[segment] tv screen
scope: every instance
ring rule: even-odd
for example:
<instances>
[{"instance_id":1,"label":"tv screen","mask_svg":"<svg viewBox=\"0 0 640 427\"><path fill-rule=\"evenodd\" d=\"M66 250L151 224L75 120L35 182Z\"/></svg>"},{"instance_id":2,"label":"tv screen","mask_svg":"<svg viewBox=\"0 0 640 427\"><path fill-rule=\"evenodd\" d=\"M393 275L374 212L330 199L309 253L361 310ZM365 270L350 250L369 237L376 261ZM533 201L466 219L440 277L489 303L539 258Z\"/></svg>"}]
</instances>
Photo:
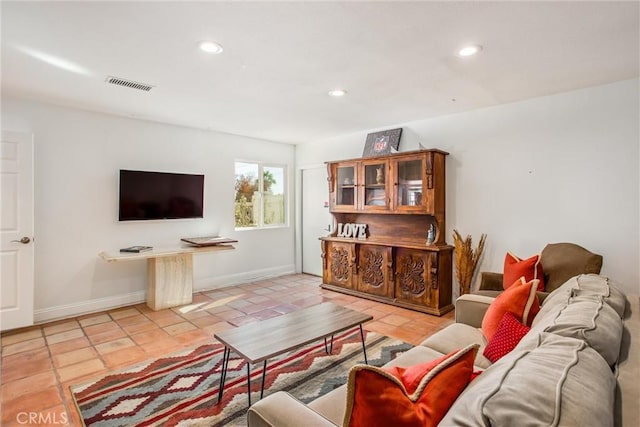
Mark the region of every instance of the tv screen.
<instances>
[{"instance_id":1,"label":"tv screen","mask_svg":"<svg viewBox=\"0 0 640 427\"><path fill-rule=\"evenodd\" d=\"M203 218L204 175L125 170L120 170L119 193L119 221L169 219L190 218Z\"/></svg>"}]
</instances>

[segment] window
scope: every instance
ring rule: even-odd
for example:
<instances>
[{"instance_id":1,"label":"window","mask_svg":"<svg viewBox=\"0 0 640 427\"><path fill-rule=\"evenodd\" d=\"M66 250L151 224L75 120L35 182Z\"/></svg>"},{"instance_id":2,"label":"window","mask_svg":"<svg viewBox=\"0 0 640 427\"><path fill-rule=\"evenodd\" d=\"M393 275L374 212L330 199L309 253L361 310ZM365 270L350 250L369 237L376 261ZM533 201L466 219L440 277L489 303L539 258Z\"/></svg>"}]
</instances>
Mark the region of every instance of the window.
<instances>
[{"instance_id":1,"label":"window","mask_svg":"<svg viewBox=\"0 0 640 427\"><path fill-rule=\"evenodd\" d=\"M286 225L286 179L285 166L273 165L266 165L261 163L236 161L235 166L235 228L254 228L280 226Z\"/></svg>"}]
</instances>

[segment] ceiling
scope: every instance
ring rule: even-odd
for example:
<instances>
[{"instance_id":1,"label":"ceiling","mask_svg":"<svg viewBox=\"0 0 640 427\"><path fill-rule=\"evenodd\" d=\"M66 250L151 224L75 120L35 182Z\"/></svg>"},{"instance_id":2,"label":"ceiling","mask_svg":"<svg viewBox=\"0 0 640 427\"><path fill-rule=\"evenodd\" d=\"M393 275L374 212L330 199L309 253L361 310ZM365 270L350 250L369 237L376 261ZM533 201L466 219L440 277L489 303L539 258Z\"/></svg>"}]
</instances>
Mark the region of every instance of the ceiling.
<instances>
[{"instance_id":1,"label":"ceiling","mask_svg":"<svg viewBox=\"0 0 640 427\"><path fill-rule=\"evenodd\" d=\"M380 129L402 123L639 77L640 2L201 2L1 2L2 94L130 117L218 131L287 143L314 142L342 134ZM106 76L116 76L156 86L148 92L106 84ZM224 53L213 56L198 50L197 42L209 38L224 45ZM459 58L456 50L468 43L483 45L483 51L475 57ZM335 88L347 89L347 96L332 99L326 92Z\"/></svg>"}]
</instances>

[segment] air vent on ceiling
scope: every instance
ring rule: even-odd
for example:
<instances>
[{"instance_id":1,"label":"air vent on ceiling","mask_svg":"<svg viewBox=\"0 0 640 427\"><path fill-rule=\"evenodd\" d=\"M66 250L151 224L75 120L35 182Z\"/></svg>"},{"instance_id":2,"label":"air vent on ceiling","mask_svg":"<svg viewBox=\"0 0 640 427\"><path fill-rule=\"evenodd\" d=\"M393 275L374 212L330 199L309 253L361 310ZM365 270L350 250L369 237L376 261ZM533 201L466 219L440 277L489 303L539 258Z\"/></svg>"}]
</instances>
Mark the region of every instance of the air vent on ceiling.
<instances>
[{"instance_id":1,"label":"air vent on ceiling","mask_svg":"<svg viewBox=\"0 0 640 427\"><path fill-rule=\"evenodd\" d=\"M110 76L108 76L105 81L108 83L145 91L149 91L155 86L147 84L121 78Z\"/></svg>"}]
</instances>

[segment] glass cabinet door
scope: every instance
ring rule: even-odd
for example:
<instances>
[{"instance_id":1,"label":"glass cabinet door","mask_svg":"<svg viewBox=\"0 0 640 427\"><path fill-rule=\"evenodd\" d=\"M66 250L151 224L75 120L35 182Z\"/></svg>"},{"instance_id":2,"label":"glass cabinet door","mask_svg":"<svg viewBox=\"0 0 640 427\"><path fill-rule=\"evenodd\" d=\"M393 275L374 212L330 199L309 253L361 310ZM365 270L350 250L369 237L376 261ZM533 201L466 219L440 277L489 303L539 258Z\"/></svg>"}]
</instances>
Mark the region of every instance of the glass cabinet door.
<instances>
[{"instance_id":1,"label":"glass cabinet door","mask_svg":"<svg viewBox=\"0 0 640 427\"><path fill-rule=\"evenodd\" d=\"M356 169L354 164L349 166L340 166L336 168L336 208L355 208L356 204Z\"/></svg>"},{"instance_id":2,"label":"glass cabinet door","mask_svg":"<svg viewBox=\"0 0 640 427\"><path fill-rule=\"evenodd\" d=\"M396 208L411 207L420 207L424 205L423 200L423 172L424 170L422 157L417 159L397 160L397 183Z\"/></svg>"},{"instance_id":3,"label":"glass cabinet door","mask_svg":"<svg viewBox=\"0 0 640 427\"><path fill-rule=\"evenodd\" d=\"M377 162L363 163L363 198L362 203L364 209L388 209L387 180L387 166L388 162Z\"/></svg>"}]
</instances>

